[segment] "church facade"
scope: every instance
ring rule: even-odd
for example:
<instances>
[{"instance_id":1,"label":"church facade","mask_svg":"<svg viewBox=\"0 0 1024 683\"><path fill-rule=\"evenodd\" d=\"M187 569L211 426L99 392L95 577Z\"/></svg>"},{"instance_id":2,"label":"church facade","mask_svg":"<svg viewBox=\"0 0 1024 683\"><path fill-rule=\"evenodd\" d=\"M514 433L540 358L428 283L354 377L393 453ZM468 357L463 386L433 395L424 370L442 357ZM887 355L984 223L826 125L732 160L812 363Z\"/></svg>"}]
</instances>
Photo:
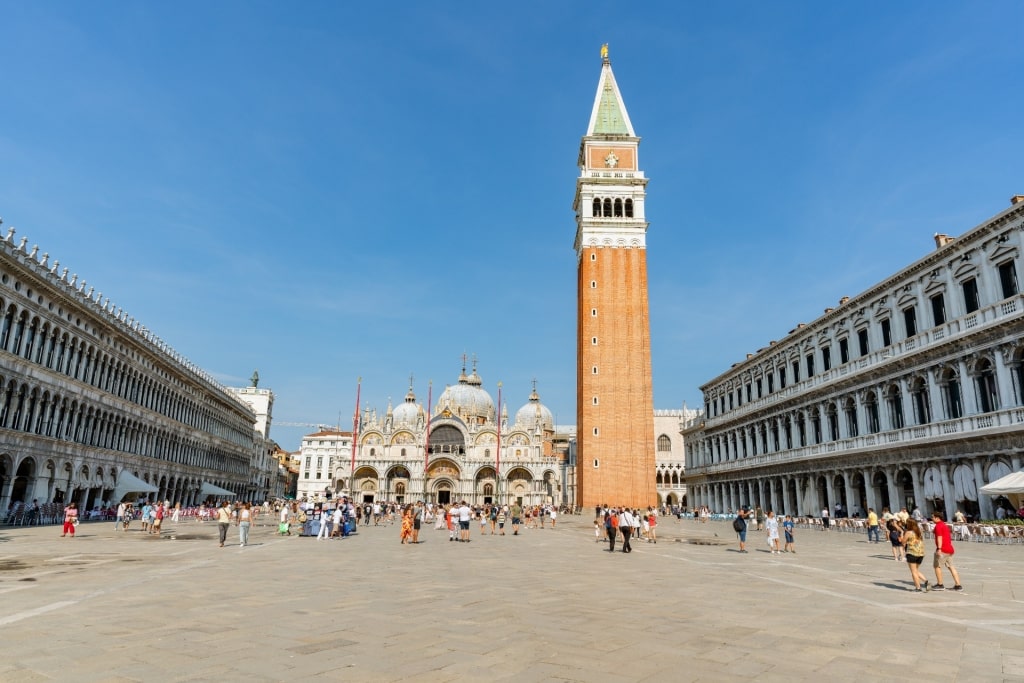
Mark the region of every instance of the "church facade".
<instances>
[{"instance_id":1,"label":"church facade","mask_svg":"<svg viewBox=\"0 0 1024 683\"><path fill-rule=\"evenodd\" d=\"M411 383L402 403L393 407L390 402L383 414L364 408L359 419L353 469L351 460L342 457L333 462L332 486L338 494L350 494L359 502L378 501L412 502L422 500L444 504L464 500L472 504L519 502L524 505L563 504L566 453L556 446L558 442L552 412L542 404L535 387L525 404L511 415L506 402L498 408L474 366L468 376L463 368L456 383L446 387L432 407L419 404Z\"/></svg>"}]
</instances>

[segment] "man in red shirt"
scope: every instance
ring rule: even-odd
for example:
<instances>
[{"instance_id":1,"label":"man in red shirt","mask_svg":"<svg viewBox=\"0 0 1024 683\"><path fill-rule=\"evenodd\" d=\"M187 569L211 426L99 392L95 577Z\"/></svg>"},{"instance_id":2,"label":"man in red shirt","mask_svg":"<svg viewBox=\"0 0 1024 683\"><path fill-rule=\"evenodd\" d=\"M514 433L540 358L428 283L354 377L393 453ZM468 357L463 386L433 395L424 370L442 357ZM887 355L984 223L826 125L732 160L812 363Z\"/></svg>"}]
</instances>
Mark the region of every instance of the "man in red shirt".
<instances>
[{"instance_id":1,"label":"man in red shirt","mask_svg":"<svg viewBox=\"0 0 1024 683\"><path fill-rule=\"evenodd\" d=\"M935 525L934 532L936 547L933 565L935 570L937 583L933 586L931 590L945 590L943 583L942 568L946 567L953 577L955 584L952 590L957 591L963 590L958 573L952 562L953 555L955 551L952 544L950 527L945 523L943 513L936 511L931 514Z\"/></svg>"}]
</instances>

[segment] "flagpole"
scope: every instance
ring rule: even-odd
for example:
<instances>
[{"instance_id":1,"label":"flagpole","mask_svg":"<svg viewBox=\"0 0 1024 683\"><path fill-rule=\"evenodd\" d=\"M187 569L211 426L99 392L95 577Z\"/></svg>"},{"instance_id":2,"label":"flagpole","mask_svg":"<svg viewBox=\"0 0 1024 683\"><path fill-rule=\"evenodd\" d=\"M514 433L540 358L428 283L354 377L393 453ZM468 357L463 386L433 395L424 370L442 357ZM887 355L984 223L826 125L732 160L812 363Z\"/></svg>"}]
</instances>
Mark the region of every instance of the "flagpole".
<instances>
[{"instance_id":1,"label":"flagpole","mask_svg":"<svg viewBox=\"0 0 1024 683\"><path fill-rule=\"evenodd\" d=\"M355 499L353 488L354 484L354 476L359 429L359 416L361 388L361 377L357 377L357 395L353 420L353 437L351 453L351 459L349 483L348 488L350 501L354 503Z\"/></svg>"},{"instance_id":2,"label":"flagpole","mask_svg":"<svg viewBox=\"0 0 1024 683\"><path fill-rule=\"evenodd\" d=\"M501 436L501 417L502 389L503 383L500 381L498 382L497 429L496 466L495 465L496 484L495 488L496 492L496 503L500 505L502 502L500 488L501 481L500 468Z\"/></svg>"},{"instance_id":3,"label":"flagpole","mask_svg":"<svg viewBox=\"0 0 1024 683\"><path fill-rule=\"evenodd\" d=\"M424 503L427 499L429 456L430 426L430 421L432 401L432 379L428 383L428 402L426 414L424 449L423 493Z\"/></svg>"}]
</instances>

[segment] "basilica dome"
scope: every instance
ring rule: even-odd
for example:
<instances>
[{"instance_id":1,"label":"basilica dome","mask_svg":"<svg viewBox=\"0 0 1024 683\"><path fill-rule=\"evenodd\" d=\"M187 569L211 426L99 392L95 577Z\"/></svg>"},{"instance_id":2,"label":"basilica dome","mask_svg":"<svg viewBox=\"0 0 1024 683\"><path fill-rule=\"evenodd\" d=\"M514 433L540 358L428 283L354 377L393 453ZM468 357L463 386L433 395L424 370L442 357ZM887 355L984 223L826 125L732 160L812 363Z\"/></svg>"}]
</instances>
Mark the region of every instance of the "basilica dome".
<instances>
[{"instance_id":1,"label":"basilica dome","mask_svg":"<svg viewBox=\"0 0 1024 683\"><path fill-rule=\"evenodd\" d=\"M393 413L394 425L400 425L412 426L416 425L420 409L415 402L415 396L411 385L407 393L404 402L394 409Z\"/></svg>"},{"instance_id":2,"label":"basilica dome","mask_svg":"<svg viewBox=\"0 0 1024 683\"><path fill-rule=\"evenodd\" d=\"M494 403L489 393L482 388L482 381L474 368L471 376L467 377L464 366L457 385L447 386L436 404L434 414L441 414L447 410L451 413L463 419L466 423L481 424L494 421L495 414Z\"/></svg>"},{"instance_id":3,"label":"basilica dome","mask_svg":"<svg viewBox=\"0 0 1024 683\"><path fill-rule=\"evenodd\" d=\"M523 406L516 412L515 421L515 425L520 428L533 429L539 423L543 429L553 431L554 427L554 422L553 415L549 409L541 403L535 387L529 398L529 402Z\"/></svg>"}]
</instances>

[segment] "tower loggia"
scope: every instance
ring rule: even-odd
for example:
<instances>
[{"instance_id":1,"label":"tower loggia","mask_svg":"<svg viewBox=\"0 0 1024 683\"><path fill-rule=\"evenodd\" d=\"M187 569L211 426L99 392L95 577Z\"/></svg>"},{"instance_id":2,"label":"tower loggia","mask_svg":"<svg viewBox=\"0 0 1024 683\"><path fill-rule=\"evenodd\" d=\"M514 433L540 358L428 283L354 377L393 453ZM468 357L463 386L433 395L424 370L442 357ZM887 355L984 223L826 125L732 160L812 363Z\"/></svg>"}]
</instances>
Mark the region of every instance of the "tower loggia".
<instances>
[{"instance_id":1,"label":"tower loggia","mask_svg":"<svg viewBox=\"0 0 1024 683\"><path fill-rule=\"evenodd\" d=\"M578 260L577 383L577 500L584 508L605 503L637 506L656 504L653 405L646 257L645 189L647 181L638 164L638 141L619 91L605 45L602 49L602 69L587 132L581 141L574 208L577 226L575 245Z\"/></svg>"}]
</instances>

